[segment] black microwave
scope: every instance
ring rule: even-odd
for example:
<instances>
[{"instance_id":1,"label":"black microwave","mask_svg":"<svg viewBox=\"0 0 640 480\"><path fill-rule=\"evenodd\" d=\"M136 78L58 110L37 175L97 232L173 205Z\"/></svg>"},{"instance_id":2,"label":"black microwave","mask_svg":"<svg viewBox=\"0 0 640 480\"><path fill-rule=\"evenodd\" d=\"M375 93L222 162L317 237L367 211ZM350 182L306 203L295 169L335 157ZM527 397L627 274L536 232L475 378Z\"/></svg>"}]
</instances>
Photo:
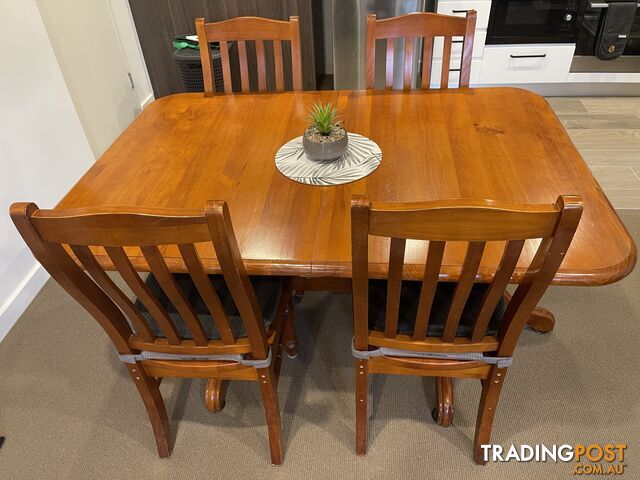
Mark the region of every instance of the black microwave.
<instances>
[{"instance_id":1,"label":"black microwave","mask_svg":"<svg viewBox=\"0 0 640 480\"><path fill-rule=\"evenodd\" d=\"M577 22L579 7L579 0L493 0L487 33L486 44L548 43L576 43L578 29Z\"/></svg>"}]
</instances>

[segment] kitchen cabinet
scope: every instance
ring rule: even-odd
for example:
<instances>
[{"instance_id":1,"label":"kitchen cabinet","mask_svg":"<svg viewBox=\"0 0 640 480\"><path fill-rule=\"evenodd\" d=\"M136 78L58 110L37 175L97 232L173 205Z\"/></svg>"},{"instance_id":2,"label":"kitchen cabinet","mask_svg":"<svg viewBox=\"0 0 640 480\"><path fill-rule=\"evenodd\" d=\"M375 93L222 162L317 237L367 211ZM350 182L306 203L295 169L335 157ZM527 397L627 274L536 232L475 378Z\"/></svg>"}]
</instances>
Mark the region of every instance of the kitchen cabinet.
<instances>
[{"instance_id":1,"label":"kitchen cabinet","mask_svg":"<svg viewBox=\"0 0 640 480\"><path fill-rule=\"evenodd\" d=\"M481 70L479 79L481 83L492 84L533 83L566 83L575 48L574 44L558 44L554 45L536 44L530 45L489 45L484 48Z\"/></svg>"},{"instance_id":2,"label":"kitchen cabinet","mask_svg":"<svg viewBox=\"0 0 640 480\"><path fill-rule=\"evenodd\" d=\"M491 7L491 0L439 0L437 9L437 13L463 16L467 10L477 10L477 19L471 75L471 86L502 84L563 83L568 80L570 67L576 44L545 44L485 45L488 24ZM432 86L437 86L438 73L441 67L442 49L442 39L436 39L433 65ZM462 43L453 43L451 62L456 68L460 63ZM451 72L449 86L457 86L459 72Z\"/></svg>"},{"instance_id":3,"label":"kitchen cabinet","mask_svg":"<svg viewBox=\"0 0 640 480\"><path fill-rule=\"evenodd\" d=\"M477 14L476 29L478 31L486 31L489 19L491 7L491 0L439 0L437 8L437 13L447 15L451 15L464 16L466 11L471 10L476 10Z\"/></svg>"}]
</instances>

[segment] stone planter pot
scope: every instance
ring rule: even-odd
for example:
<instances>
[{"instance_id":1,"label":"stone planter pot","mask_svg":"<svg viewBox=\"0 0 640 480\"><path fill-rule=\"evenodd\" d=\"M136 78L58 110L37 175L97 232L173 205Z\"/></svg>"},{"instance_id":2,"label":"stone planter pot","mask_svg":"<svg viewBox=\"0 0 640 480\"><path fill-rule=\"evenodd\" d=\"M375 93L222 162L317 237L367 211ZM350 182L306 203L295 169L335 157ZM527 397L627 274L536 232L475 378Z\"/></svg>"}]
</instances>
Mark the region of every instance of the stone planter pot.
<instances>
[{"instance_id":1,"label":"stone planter pot","mask_svg":"<svg viewBox=\"0 0 640 480\"><path fill-rule=\"evenodd\" d=\"M342 134L336 137L335 132L330 139L328 136L325 140L323 137L321 142L314 139L318 136L313 134L312 127L308 127L303 136L303 149L308 158L318 161L329 161L339 159L344 153L348 146L348 134L344 128L338 127Z\"/></svg>"}]
</instances>

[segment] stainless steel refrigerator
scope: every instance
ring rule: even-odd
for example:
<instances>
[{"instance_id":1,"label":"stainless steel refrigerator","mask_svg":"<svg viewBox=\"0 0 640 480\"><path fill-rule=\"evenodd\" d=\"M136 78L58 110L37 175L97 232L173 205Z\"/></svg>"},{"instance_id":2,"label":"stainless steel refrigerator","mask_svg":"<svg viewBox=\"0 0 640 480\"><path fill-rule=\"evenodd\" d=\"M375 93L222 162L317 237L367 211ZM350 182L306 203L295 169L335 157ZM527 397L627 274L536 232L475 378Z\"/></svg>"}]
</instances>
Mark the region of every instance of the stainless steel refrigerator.
<instances>
[{"instance_id":1,"label":"stainless steel refrigerator","mask_svg":"<svg viewBox=\"0 0 640 480\"><path fill-rule=\"evenodd\" d=\"M365 89L365 70L366 16L370 13L375 13L378 19L392 17L412 12L434 11L435 0L332 0L333 61L334 89ZM404 38L396 41L396 55L394 55L394 88L402 89L403 56L397 53L404 51ZM376 86L384 82L385 48L376 48ZM415 42L413 59L414 85L418 80L418 75L422 49L422 40Z\"/></svg>"}]
</instances>

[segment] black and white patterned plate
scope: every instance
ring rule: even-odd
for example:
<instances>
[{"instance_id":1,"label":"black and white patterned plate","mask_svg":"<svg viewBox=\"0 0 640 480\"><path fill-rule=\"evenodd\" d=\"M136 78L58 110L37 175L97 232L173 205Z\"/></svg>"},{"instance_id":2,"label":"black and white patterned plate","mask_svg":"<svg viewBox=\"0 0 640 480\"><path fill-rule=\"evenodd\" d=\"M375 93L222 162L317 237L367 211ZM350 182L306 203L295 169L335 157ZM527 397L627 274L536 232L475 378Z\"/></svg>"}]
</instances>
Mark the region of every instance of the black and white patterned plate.
<instances>
[{"instance_id":1,"label":"black and white patterned plate","mask_svg":"<svg viewBox=\"0 0 640 480\"><path fill-rule=\"evenodd\" d=\"M275 161L276 166L281 173L290 179L300 183L312 185L338 185L353 182L369 175L378 167L382 159L382 153L380 147L374 142L368 138L358 134L348 133L349 141L347 151L339 159L331 161L317 161L307 158L304 152L302 144L302 136L296 138L283 145L276 154Z\"/></svg>"}]
</instances>

